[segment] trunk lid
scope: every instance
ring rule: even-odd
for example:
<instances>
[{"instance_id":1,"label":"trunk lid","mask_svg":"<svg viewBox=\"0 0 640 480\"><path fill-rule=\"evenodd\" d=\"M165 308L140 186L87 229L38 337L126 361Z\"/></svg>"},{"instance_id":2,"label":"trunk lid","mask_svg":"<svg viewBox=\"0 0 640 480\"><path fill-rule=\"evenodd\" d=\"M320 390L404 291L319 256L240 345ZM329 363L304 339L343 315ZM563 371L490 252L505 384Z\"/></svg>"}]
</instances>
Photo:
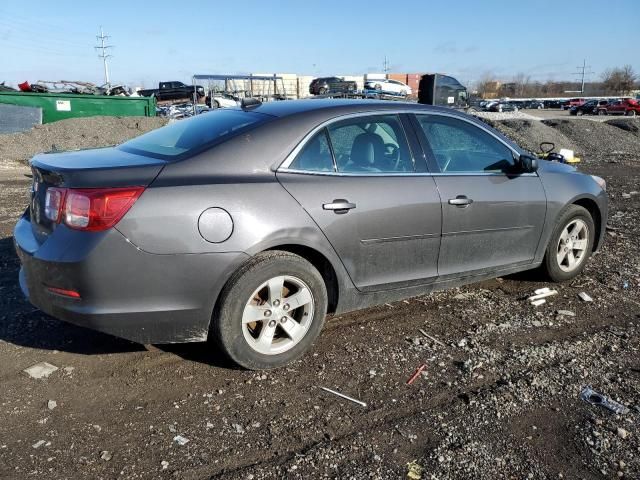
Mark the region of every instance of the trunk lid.
<instances>
[{"instance_id":1,"label":"trunk lid","mask_svg":"<svg viewBox=\"0 0 640 480\"><path fill-rule=\"evenodd\" d=\"M45 216L45 201L47 189L51 187L76 188L90 188L148 186L156 177L167 162L159 159L125 152L114 148L103 148L69 152L40 154L33 157L30 163L33 175L29 213L34 236L40 244L56 229L57 225Z\"/></svg>"}]
</instances>

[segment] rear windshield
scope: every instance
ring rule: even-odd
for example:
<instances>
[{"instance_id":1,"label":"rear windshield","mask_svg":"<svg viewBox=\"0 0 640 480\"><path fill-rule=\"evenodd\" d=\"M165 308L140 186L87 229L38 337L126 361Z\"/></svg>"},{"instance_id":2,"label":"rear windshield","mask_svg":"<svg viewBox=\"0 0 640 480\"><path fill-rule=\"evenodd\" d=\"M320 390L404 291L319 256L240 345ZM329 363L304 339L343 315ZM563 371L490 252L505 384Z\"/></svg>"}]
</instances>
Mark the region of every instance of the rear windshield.
<instances>
[{"instance_id":1,"label":"rear windshield","mask_svg":"<svg viewBox=\"0 0 640 480\"><path fill-rule=\"evenodd\" d=\"M255 112L231 109L217 109L216 111L205 113L185 120L181 120L166 126L147 133L126 142L117 147L126 152L144 155L171 161L179 160L198 153L232 137L252 129L273 117Z\"/></svg>"}]
</instances>

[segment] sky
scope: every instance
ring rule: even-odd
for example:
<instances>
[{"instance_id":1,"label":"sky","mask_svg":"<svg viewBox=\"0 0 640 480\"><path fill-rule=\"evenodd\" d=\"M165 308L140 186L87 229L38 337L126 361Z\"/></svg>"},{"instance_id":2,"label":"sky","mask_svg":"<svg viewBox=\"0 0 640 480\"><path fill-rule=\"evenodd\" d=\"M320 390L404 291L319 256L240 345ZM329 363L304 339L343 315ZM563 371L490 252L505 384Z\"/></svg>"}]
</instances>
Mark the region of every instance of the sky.
<instances>
[{"instance_id":1,"label":"sky","mask_svg":"<svg viewBox=\"0 0 640 480\"><path fill-rule=\"evenodd\" d=\"M190 83L192 74L293 73L308 75L349 75L382 72L386 56L390 72L438 72L451 74L469 86L490 74L506 82L519 72L539 81L577 79L576 70L587 59L587 80L599 80L605 69L629 64L640 74L640 1L636 0L478 0L320 1L298 0L189 1L183 2L157 0L150 2L92 2L31 0L27 3L7 0L0 1L0 80L14 85L25 80L80 80L104 84L103 64L94 48L101 25L108 36L111 82L152 89L159 81L178 80ZM633 29L624 27L630 18L635 18Z\"/></svg>"}]
</instances>

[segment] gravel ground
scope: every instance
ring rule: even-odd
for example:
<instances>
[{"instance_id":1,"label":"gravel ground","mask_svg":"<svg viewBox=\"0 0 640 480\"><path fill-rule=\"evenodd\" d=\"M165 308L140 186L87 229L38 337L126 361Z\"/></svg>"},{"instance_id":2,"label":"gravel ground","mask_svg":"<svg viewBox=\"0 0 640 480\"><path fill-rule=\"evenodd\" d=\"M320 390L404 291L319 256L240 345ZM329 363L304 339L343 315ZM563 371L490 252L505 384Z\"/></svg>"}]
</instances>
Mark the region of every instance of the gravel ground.
<instances>
[{"instance_id":1,"label":"gravel ground","mask_svg":"<svg viewBox=\"0 0 640 480\"><path fill-rule=\"evenodd\" d=\"M38 153L56 150L68 150L101 147L115 145L153 129L161 127L167 123L166 119L158 117L88 117L70 119L37 126L28 132L0 135L0 158L6 167L6 162L25 162Z\"/></svg>"},{"instance_id":2,"label":"gravel ground","mask_svg":"<svg viewBox=\"0 0 640 480\"><path fill-rule=\"evenodd\" d=\"M624 155L637 156L640 151L640 137L633 135L619 127L605 122L593 122L589 120L577 119L565 119L561 120L543 120L544 124L562 133L574 143L580 147L580 152L587 157L605 157L611 155ZM640 125L640 120L627 120L630 127Z\"/></svg>"},{"instance_id":3,"label":"gravel ground","mask_svg":"<svg viewBox=\"0 0 640 480\"><path fill-rule=\"evenodd\" d=\"M495 112L475 111L471 111L472 114L477 117L494 121L509 120L540 120L539 117L524 111L510 112Z\"/></svg>"},{"instance_id":4,"label":"gravel ground","mask_svg":"<svg viewBox=\"0 0 640 480\"><path fill-rule=\"evenodd\" d=\"M553 142L556 146L556 152L561 148L566 148L571 149L579 155L583 154L581 146L577 145L560 131L546 124L539 120L526 120L514 119L498 121L493 121L489 119L484 119L484 121L495 127L522 147L527 149L532 152L540 152L539 146L543 142Z\"/></svg>"},{"instance_id":5,"label":"gravel ground","mask_svg":"<svg viewBox=\"0 0 640 480\"><path fill-rule=\"evenodd\" d=\"M581 157L588 158L626 155L637 156L640 151L640 119L635 119L604 116L585 116L578 118L566 116L562 118L553 119L548 118L544 119L530 115L526 118L516 116L521 112L508 112L500 114L489 112L473 113L490 125L498 129L524 148L534 152L540 152L539 146L541 142L553 142L556 146L556 151L562 148L567 148L572 150Z\"/></svg>"},{"instance_id":6,"label":"gravel ground","mask_svg":"<svg viewBox=\"0 0 640 480\"><path fill-rule=\"evenodd\" d=\"M23 168L0 172L0 478L129 478L234 479L310 478L371 479L411 478L434 479L571 479L640 478L640 260L638 256L640 229L640 155L588 155L579 168L606 178L611 199L608 238L601 252L591 259L583 275L569 283L550 285L524 274L412 299L330 319L310 355L286 368L265 373L234 369L206 345L142 346L60 322L35 310L22 299L17 283L18 262L12 248L11 228L25 207L28 184ZM620 416L578 399L585 384L631 407L629 413ZM59 367L48 378L32 379L21 371L42 360ZM558 294L536 309L525 298L542 285L557 289ZM320 385L335 389L368 403L366 409L319 390ZM525 141L534 144L539 134L522 127L519 133ZM405 380L424 362L427 368L411 386ZM595 301L583 303L577 295L584 290ZM579 122L567 137L577 142ZM419 329L436 339L424 338Z\"/></svg>"}]
</instances>

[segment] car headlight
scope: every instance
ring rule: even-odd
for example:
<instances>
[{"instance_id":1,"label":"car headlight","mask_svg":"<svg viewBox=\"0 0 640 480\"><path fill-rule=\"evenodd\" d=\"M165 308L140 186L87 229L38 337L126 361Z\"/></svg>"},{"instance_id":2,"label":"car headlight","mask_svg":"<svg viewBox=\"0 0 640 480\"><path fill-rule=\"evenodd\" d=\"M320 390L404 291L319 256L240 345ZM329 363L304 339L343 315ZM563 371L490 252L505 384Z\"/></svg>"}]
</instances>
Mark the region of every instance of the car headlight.
<instances>
[{"instance_id":1,"label":"car headlight","mask_svg":"<svg viewBox=\"0 0 640 480\"><path fill-rule=\"evenodd\" d=\"M602 190L606 191L606 181L602 178L598 176L592 175L591 174L591 178L599 185Z\"/></svg>"}]
</instances>

